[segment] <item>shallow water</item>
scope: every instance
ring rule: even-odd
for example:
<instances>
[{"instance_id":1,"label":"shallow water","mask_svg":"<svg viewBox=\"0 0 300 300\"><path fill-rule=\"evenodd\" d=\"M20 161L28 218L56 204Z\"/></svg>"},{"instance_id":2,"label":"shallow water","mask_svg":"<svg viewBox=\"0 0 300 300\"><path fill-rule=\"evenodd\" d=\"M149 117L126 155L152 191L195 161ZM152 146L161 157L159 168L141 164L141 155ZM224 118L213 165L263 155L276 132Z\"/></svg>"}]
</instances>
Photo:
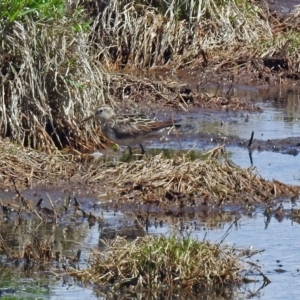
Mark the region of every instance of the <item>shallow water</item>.
<instances>
[{"instance_id":1,"label":"shallow water","mask_svg":"<svg viewBox=\"0 0 300 300\"><path fill-rule=\"evenodd\" d=\"M249 139L251 132L255 132L255 139L265 140L278 138L295 137L300 139L300 108L299 91L296 87L280 90L273 88L268 91L246 87L241 87L234 89L234 96L251 99L264 110L259 113L236 112L224 111L218 112L202 111L177 115L181 120L182 127L178 139L175 135L161 141L157 140L147 145L147 148L162 148L208 150L217 144L213 141L205 142L198 137L198 133L216 134L225 138L232 136ZM238 225L231 230L224 243L241 247L252 247L259 250L266 250L253 258L262 267L262 271L272 282L252 298L269 299L300 299L300 293L298 288L300 279L300 262L299 257L300 238L300 225L288 219L284 219L280 222L273 218L266 228L263 208L258 208L248 215L241 215ZM78 248L82 248L82 259L77 267L84 268L91 248L101 246L99 238L109 238L121 233L125 227L132 237L144 234L135 229L131 216L126 216L118 211L104 210L103 215L105 221L103 225L90 227L85 219L79 218L68 220L54 228L50 227L43 229L49 236L54 235L58 244L62 244L67 254L74 254ZM105 291L95 291L91 285L87 286L71 278L64 282L62 279L57 279L52 275L45 274L41 271L31 275L30 279L26 278L23 265L17 268L18 275L12 275L12 280L6 282L2 280L0 289L13 288L4 295L16 299L60 299L64 300L73 299L107 299ZM252 154L253 165L264 178L271 179L276 179L286 183L300 185L300 168L299 155L295 156L276 152L254 150ZM213 242L219 242L230 225L226 220L217 226L209 227L207 223L199 223L199 219L189 220L185 225L193 225L195 221L200 228L191 232L193 236L200 239L206 238ZM243 167L251 166L247 147L232 146L228 145L226 148L235 163ZM52 188L48 190L34 191L24 191L25 196L36 201L41 197L47 198L47 191L53 200L66 197L67 190L54 192ZM149 233L154 234L162 233L167 235L170 231L170 227L165 223L162 227L155 227L152 219L149 228ZM81 201L85 205L84 209L91 210L92 203L99 200L81 196ZM258 276L259 282L245 287L255 293L262 285L262 280ZM2 201L13 198L14 193L1 193ZM236 299L244 299L248 295L241 291L237 293ZM101 217L104 206L99 209L94 209L93 214ZM61 265L53 268L53 272L60 272ZM285 203L285 209L291 209L291 203ZM206 87L206 92L212 92L214 87ZM280 268L285 272L275 272ZM4 226L1 230L9 232ZM33 224L29 222L31 228L35 228Z\"/></svg>"},{"instance_id":2,"label":"shallow water","mask_svg":"<svg viewBox=\"0 0 300 300\"><path fill-rule=\"evenodd\" d=\"M289 13L294 11L295 7L295 6L299 6L299 1L297 0L290 0L286 1L276 0L270 0L268 1L267 1L271 10L272 11L284 13Z\"/></svg>"},{"instance_id":3,"label":"shallow water","mask_svg":"<svg viewBox=\"0 0 300 300\"><path fill-rule=\"evenodd\" d=\"M66 300L71 299L106 299L106 296L99 291L95 292L91 284L85 284L69 276L63 271L62 267L65 262L57 263L53 263L51 268L44 269L40 267L35 268L33 272L27 269L23 261L16 265L15 262L8 263L4 257L0 257L0 289L3 299L62 299ZM54 246L62 248L63 254L73 255L79 248L82 250L80 262L71 266L78 269L86 268L86 262L92 248L99 248L99 238L108 237L117 233L121 233L126 227L133 224L132 218L129 218L119 212L103 212L98 209L93 211L94 215L104 217L105 223L100 226L96 224L90 227L87 220L79 217L74 221L59 223L56 225L51 224L45 225L35 221L24 222L23 229L26 232L24 228L28 228L34 229L34 233L39 237L39 233L43 233L43 238L55 238ZM14 224L6 223L0 223L0 230L6 241L12 240L9 244L11 246L16 238L22 238L22 234L20 236L10 227ZM63 275L56 278L55 274ZM15 233L17 237L12 237ZM22 244L20 240L17 244ZM8 233L5 236L4 232Z\"/></svg>"},{"instance_id":4,"label":"shallow water","mask_svg":"<svg viewBox=\"0 0 300 300\"><path fill-rule=\"evenodd\" d=\"M232 160L238 165L245 167L255 166L260 174L265 178L270 180L275 179L290 184L300 185L300 166L299 155L294 156L290 154L289 149L294 150L296 155L300 149L300 90L296 88L277 89L271 88L268 94L265 90L262 96L258 96L259 89L243 87L239 90L234 89L234 96L242 98L255 99L255 104L262 108L262 112L249 113L244 111L235 112L231 111L212 112L203 110L178 116L181 120L180 137L161 141L155 141L148 146L154 148L191 149L204 151L208 150L217 145L214 141L213 136L221 137L225 145L228 138L233 136L242 139L249 140L252 131L254 131L254 145L256 140L262 140L266 141L291 137L295 139L295 143L284 153L273 151L259 151L254 149L252 153L253 164L251 164L248 148L231 145L226 146ZM201 133L212 136L211 141L201 139ZM211 91L213 87L205 91Z\"/></svg>"},{"instance_id":5,"label":"shallow water","mask_svg":"<svg viewBox=\"0 0 300 300\"><path fill-rule=\"evenodd\" d=\"M255 211L251 217L247 216L242 216L238 222L238 226L231 229L229 234L224 241L225 244L248 248L265 251L252 257L252 261L263 267L261 270L272 282L260 291L254 298L267 299L300 299L299 285L300 281L300 275L299 271L300 267L299 253L300 241L300 225L297 223L292 223L291 220L285 219L280 223L274 218L272 218L266 229L265 219L262 211ZM206 224L200 224L202 230L192 232L192 236L201 240L204 238L213 242L219 242L230 225L225 223L222 228L206 230ZM261 277L254 277L260 281L246 286L254 293L260 288L263 282ZM154 234L161 233L165 234L169 232L167 227L158 229L150 228L150 232ZM283 270L283 272L275 271L279 269Z\"/></svg>"},{"instance_id":6,"label":"shallow water","mask_svg":"<svg viewBox=\"0 0 300 300\"><path fill-rule=\"evenodd\" d=\"M265 218L262 210L258 210L251 216L242 216L237 227L232 230L224 242L229 244L244 247L251 247L266 250L254 257L262 267L262 270L272 282L252 298L264 299L300 299L299 285L300 281L300 262L299 258L300 236L300 225L288 219L278 222L274 217L266 229ZM247 97L254 97L264 112L258 113L250 113L248 119L246 112L204 112L190 114L184 124L191 131L206 131L224 136L226 142L226 136L234 135L242 138L249 139L252 131L256 132L254 138L263 140L274 139L281 139L289 137L295 137L300 140L300 102L298 89L273 90L269 94L259 98L256 89L252 88L252 96L248 89L242 89L236 92L241 98L241 94L247 93ZM248 149L244 147L228 146L226 148L235 163L243 167L255 166L260 174L267 179L275 179L288 184L300 185L300 166L299 155L295 156L276 152L254 150L252 154L253 165L249 157ZM224 223L221 228L208 231L204 230L192 233L201 240L207 234L206 239L213 241L219 241L230 225ZM194 134L189 138L183 140L177 148L192 148L202 150L209 150L215 143L207 144L194 138ZM263 283L260 279L260 283L252 284L248 287L254 294ZM164 233L168 232L166 228L156 229L151 228L150 233ZM172 147L176 147L177 141L171 141ZM289 202L285 207L291 209ZM278 268L285 272L277 272ZM200 224L205 228L206 224ZM222 120L224 125L219 124ZM158 143L154 146L162 145Z\"/></svg>"},{"instance_id":7,"label":"shallow water","mask_svg":"<svg viewBox=\"0 0 300 300\"><path fill-rule=\"evenodd\" d=\"M278 91L278 95L270 93L269 97L264 97L259 104L264 111L260 113L251 113L247 122L245 120L247 113L243 112L195 112L181 116L182 126L179 143L177 138L166 141L156 141L146 147L155 148L191 149L207 150L215 146L215 142L205 143L198 139L195 133L204 131L225 136L237 135L242 138L249 138L251 131L255 131L255 138L262 139L284 138L291 136L300 137L300 112L297 91L293 94L296 98L284 100L291 96L291 92ZM266 250L252 259L262 266L262 271L272 282L260 291L254 298L269 299L295 299L300 298L300 293L298 289L300 278L300 262L299 258L300 236L299 224L293 223L288 218L280 222L273 218L266 229L262 209L256 209L250 216L242 215L237 227L233 228L223 243L240 247L252 247L257 250ZM78 268L84 268L91 248L100 246L99 238L109 238L121 233L121 229L127 228L131 236L144 234L136 230L130 216L126 216L118 211L104 211L103 215L105 222L101 227L97 225L90 227L85 219L79 218L68 220L61 224L43 229L49 236L55 236L57 244L61 244L67 254L74 254L78 248L82 248L82 258ZM71 278L64 281L38 271L29 278L24 277L24 267L20 266L17 270L19 275L12 276L12 281L2 282L0 289L11 288L4 296L20 299L33 299L37 297L41 299L106 299L104 291L95 291L91 285L85 285ZM275 179L285 182L299 185L300 179L300 168L299 157L275 152L254 150L252 154L253 164L264 178ZM187 221L187 225L197 223L200 230L191 231L193 236L200 239L205 238L218 243L230 225L225 221L218 226L210 227L205 223L199 223L199 219ZM247 148L235 146L226 146L227 150L230 154L233 161L240 166L247 167L251 165ZM24 191L25 196L36 201L41 197L47 198L47 191L29 191ZM162 227L156 227L152 224L149 228L149 233L154 234L162 233L167 235L170 231L170 227L165 223ZM254 284L248 284L245 288L255 292L263 285L261 277L257 277L260 281ZM95 199L80 197L85 209L90 208ZM54 200L65 196L64 192L53 192L50 188L49 193ZM236 299L245 299L245 289L236 292ZM5 193L0 195L3 201L12 198L13 193ZM53 268L53 272L61 272L61 264ZM95 209L92 214L101 215L102 209ZM250 93L248 87L246 91L248 98ZM291 209L289 202L285 208ZM280 268L285 272L275 272ZM253 88L253 94L258 92ZM238 91L243 94L245 90ZM35 228L32 223L30 228ZM219 123L223 120L223 126Z\"/></svg>"},{"instance_id":8,"label":"shallow water","mask_svg":"<svg viewBox=\"0 0 300 300\"><path fill-rule=\"evenodd\" d=\"M279 222L273 217L267 227L261 208L253 211L251 216L241 216L237 226L232 227L223 244L234 245L238 247L249 248L265 251L254 256L251 260L263 267L261 271L271 280L270 284L258 292L254 298L267 299L298 299L300 295L299 288L300 275L299 271L300 267L299 253L300 241L300 225L287 219ZM5 295L8 297L12 296L16 299L35 299L38 295L38 299L107 299L104 292L94 291L92 285L86 285L69 277L65 283L62 279L56 280L51 276L47 276L42 273L37 273L29 279L22 277L18 280L18 284L8 286L15 289L13 295L8 293ZM132 219L120 213L108 212L104 214L105 222L104 227L100 229L96 226L88 228L83 220L82 226L86 227L85 236L80 246L83 250L83 260L87 257L90 248L99 246L99 237L103 231L115 232L116 227L120 228L134 224ZM212 242L220 242L230 225L225 222L214 228L208 228L206 223L200 223L199 220L191 220L183 224L192 228L195 221L197 224L197 230L188 229L183 231L183 235L191 234L195 238L208 240ZM161 227L155 227L152 219L148 232L151 234L170 234L171 230L169 226L165 224ZM260 280L258 282L246 285L247 289L254 293L260 288L263 282L261 277L254 277L250 275L250 278L254 278ZM236 293L236 299L245 299L247 293L242 289ZM291 209L290 204L286 204L284 208ZM82 260L79 267L84 267L85 263ZM124 294L122 299L128 299ZM275 271L279 269L284 271L282 272ZM22 267L20 267L20 273L22 273Z\"/></svg>"}]
</instances>

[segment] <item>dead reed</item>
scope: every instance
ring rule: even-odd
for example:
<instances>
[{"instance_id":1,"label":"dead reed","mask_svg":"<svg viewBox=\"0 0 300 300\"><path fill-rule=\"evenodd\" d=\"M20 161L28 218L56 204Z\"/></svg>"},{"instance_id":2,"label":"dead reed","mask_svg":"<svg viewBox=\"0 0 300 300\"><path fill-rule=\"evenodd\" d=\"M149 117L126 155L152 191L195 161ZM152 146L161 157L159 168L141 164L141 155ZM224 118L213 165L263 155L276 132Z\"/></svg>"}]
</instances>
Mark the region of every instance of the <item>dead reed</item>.
<instances>
[{"instance_id":1,"label":"dead reed","mask_svg":"<svg viewBox=\"0 0 300 300\"><path fill-rule=\"evenodd\" d=\"M91 184L97 182L107 183L106 177L114 182L114 188L108 194L114 195L119 194L121 199L125 201L139 201L158 204L166 201L179 202L184 201L184 205L204 202L220 206L229 203L256 203L272 201L275 197L282 197L296 192L297 188L292 186L286 185L276 181L269 181L262 178L254 168L243 169L235 165L228 159L223 147L218 147L208 152L209 158L204 160L200 159L193 160L189 159L187 155L174 155L171 159L166 159L162 153L153 157L149 157L126 164L121 164L113 168L107 169L104 174L100 171L104 166L100 166L82 177Z\"/></svg>"},{"instance_id":2,"label":"dead reed","mask_svg":"<svg viewBox=\"0 0 300 300\"><path fill-rule=\"evenodd\" d=\"M230 0L226 2L210 0L197 2L193 1L167 0L164 4L155 6L155 3L135 1L120 1L114 0L107 4L101 3L101 9L94 7L98 14L94 22L93 39L99 47L98 57L108 65L115 64L120 67L127 66L141 68L175 63L183 66L197 60L207 63L204 52L219 49L235 48L241 45L249 44L261 38L270 38L272 34L270 25L264 11L251 1L238 1ZM112 45L112 40L117 42Z\"/></svg>"},{"instance_id":3,"label":"dead reed","mask_svg":"<svg viewBox=\"0 0 300 300\"><path fill-rule=\"evenodd\" d=\"M156 67L168 65L175 68L188 66L199 67L195 73L200 70L212 71L217 74L222 71L229 71L229 77L244 73L249 76L255 71L256 80L261 79L265 76L270 79L270 71L274 75L274 80L281 78L299 78L299 62L300 58L297 50L299 46L299 37L297 32L299 27L299 7L296 6L292 13L281 16L275 13L271 13L266 3L246 0L240 1L233 0L227 1L196 1L168 0L163 2L143 1L116 1L89 6L90 10L97 13L93 23L92 38L99 50L96 55L103 63L111 68L135 68ZM117 41L112 45L111 40Z\"/></svg>"},{"instance_id":4,"label":"dead reed","mask_svg":"<svg viewBox=\"0 0 300 300\"><path fill-rule=\"evenodd\" d=\"M65 1L56 1L53 5L60 2L66 15L61 15L60 9L54 10L54 16L47 10L45 16L37 9L27 13L26 3L19 11L20 16L13 21L7 20L0 23L1 50L1 63L0 82L1 88L0 131L1 137L10 137L14 142L37 149L43 149L49 152L56 148L62 148L68 145L78 148L80 141L92 140L96 132L81 132L78 124L84 115L98 104L104 101L105 89L108 85L110 75L90 55L89 33L87 29L89 24L83 10L79 8L66 7ZM39 9L43 9L50 2L44 0ZM7 15L10 9L9 1L6 2ZM39 1L33 1L31 5L36 5ZM5 10L4 2L1 9ZM35 18L38 14L42 19ZM16 5L22 2L14 1Z\"/></svg>"},{"instance_id":5,"label":"dead reed","mask_svg":"<svg viewBox=\"0 0 300 300\"><path fill-rule=\"evenodd\" d=\"M254 265L246 265L244 258L248 258L258 252L247 249L242 250L230 247L226 247L218 243L214 244L207 241L200 241L187 237L174 236L168 237L160 236L156 237L152 236L147 236L139 238L132 242L128 242L125 238L117 237L113 242L103 241L105 244L105 251L94 250L90 257L90 267L86 270L82 271L78 271L74 269L68 269L68 273L72 275L77 276L84 280L91 281L96 284L104 285L111 285L117 288L122 288L132 286L138 290L144 288L169 288L174 289L178 288L213 287L226 284L231 285L240 285L244 279L242 272L250 269L255 270Z\"/></svg>"},{"instance_id":6,"label":"dead reed","mask_svg":"<svg viewBox=\"0 0 300 300\"><path fill-rule=\"evenodd\" d=\"M31 187L40 184L54 184L58 182L71 184L87 184L99 188L105 193L122 200L159 203L163 201L175 201L184 199L192 203L206 201L220 205L230 202L243 203L247 201L257 203L271 201L273 198L296 194L298 188L275 181L269 181L262 178L254 168L245 169L234 165L227 157L223 147L217 147L207 153L208 159L191 159L189 155L183 154L175 154L170 158L166 158L163 153L154 156L150 155L141 160L137 160L127 163L118 163L115 167L111 168L111 162L99 161L86 162L81 156L68 154L64 155L60 153L49 155L43 152L38 152L12 144L7 140L0 140L0 178L2 186L6 188L14 188L12 180L13 178L20 187Z\"/></svg>"},{"instance_id":7,"label":"dead reed","mask_svg":"<svg viewBox=\"0 0 300 300\"><path fill-rule=\"evenodd\" d=\"M58 2L57 10L49 10L53 3L32 1L33 9L31 14L23 3L18 14L6 17L10 10L9 1L5 2L0 16L3 20L0 25L1 57L0 86L1 84L0 134L2 138L9 137L13 141L23 145L49 152L69 146L73 149L88 150L96 145L103 147L103 138L95 126L80 126L80 121L94 110L96 106L105 102L115 106L127 107L137 101L150 103L154 101L186 109L188 105L201 97L186 86L182 86L175 82L171 83L140 79L127 75L109 74L103 65L113 68L120 67L141 68L166 65L173 66L201 65L201 69L206 68L216 74L221 70L228 69L231 74L242 68L246 71L255 68L254 76L262 78L266 72L266 67L270 70L279 72L279 76L298 76L299 68L299 57L298 53L299 39L295 31L299 26L297 11L291 16L278 20L251 1L233 1L217 2L212 0L199 2L189 1L168 0L165 5L154 7L150 2L120 1L115 0L107 2L103 1L93 2L80 1ZM228 99L217 99L226 104ZM204 97L204 102L210 102L210 98ZM23 2L14 0L16 6Z\"/></svg>"},{"instance_id":8,"label":"dead reed","mask_svg":"<svg viewBox=\"0 0 300 300\"><path fill-rule=\"evenodd\" d=\"M79 166L78 164L73 161L73 155L63 155L59 153L50 155L43 152L38 152L31 149L13 144L8 139L2 140L0 138L0 160L1 164L0 171L0 176L1 186L4 188L15 188L11 179L15 180L20 187L31 187L40 184L50 184L60 181L68 181L71 175L75 173Z\"/></svg>"}]
</instances>

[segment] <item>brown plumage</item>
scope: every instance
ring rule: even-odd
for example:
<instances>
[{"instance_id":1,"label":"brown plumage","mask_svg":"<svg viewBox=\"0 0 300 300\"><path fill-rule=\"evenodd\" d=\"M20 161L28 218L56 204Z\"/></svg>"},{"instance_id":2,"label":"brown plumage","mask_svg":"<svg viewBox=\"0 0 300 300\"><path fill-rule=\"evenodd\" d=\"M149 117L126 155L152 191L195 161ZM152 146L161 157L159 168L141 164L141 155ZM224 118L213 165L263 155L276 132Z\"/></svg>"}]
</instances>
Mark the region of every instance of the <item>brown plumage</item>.
<instances>
[{"instance_id":1,"label":"brown plumage","mask_svg":"<svg viewBox=\"0 0 300 300\"><path fill-rule=\"evenodd\" d=\"M174 126L175 127L180 127L180 125L176 124L171 120L165 121L161 121L150 119L146 116L142 114L134 114L117 115L111 107L107 106L103 106L96 109L95 113L91 116L83 120L82 123L92 118L96 118L100 120L102 133L109 139L117 144L127 146L129 147L136 144L141 144L144 140L158 133L162 129Z\"/></svg>"}]
</instances>

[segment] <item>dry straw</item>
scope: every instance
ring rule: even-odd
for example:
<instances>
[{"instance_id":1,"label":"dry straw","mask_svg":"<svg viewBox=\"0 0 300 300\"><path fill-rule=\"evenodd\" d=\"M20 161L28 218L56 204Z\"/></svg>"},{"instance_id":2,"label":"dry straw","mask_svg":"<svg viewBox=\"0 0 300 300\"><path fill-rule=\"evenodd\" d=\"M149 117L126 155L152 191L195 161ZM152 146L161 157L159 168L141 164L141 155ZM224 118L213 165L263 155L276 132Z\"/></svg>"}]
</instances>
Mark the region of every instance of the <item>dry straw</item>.
<instances>
[{"instance_id":1,"label":"dry straw","mask_svg":"<svg viewBox=\"0 0 300 300\"><path fill-rule=\"evenodd\" d=\"M98 104L104 102L105 87L108 87L109 75L90 55L89 32L83 29L77 29L87 21L84 13L68 7L68 17L57 14L53 17L49 16L42 19L35 19L39 12L23 16L11 23L1 22L0 30L5 36L2 41L1 49L3 61L0 76L1 94L0 107L0 132L2 137L9 137L18 143L38 149L50 151L57 147L61 148L68 144L74 147L78 147L78 142L93 138L93 133L81 132L78 125L83 116ZM7 31L7 24L12 29Z\"/></svg>"},{"instance_id":2,"label":"dry straw","mask_svg":"<svg viewBox=\"0 0 300 300\"><path fill-rule=\"evenodd\" d=\"M99 57L109 65L114 62L121 66L128 64L131 67L146 67L163 65L174 62L185 64L196 58L201 58L201 50L231 49L240 45L249 44L263 37L271 38L272 34L268 18L264 16L263 10L250 1L237 1L231 0L223 2L211 0L201 1L191 1L173 0L165 1L155 8L148 5L138 4L134 1L121 1L113 0L106 6L102 7L94 23L94 39L99 47ZM112 45L111 40L117 41Z\"/></svg>"},{"instance_id":3,"label":"dry straw","mask_svg":"<svg viewBox=\"0 0 300 300\"><path fill-rule=\"evenodd\" d=\"M174 235L170 237L159 236L157 237L151 236L141 237L132 242L128 242L125 238L117 237L113 242L103 241L106 247L102 251L94 250L89 259L90 267L86 270L82 271L78 271L74 269L68 269L68 273L73 275L100 285L107 284L112 285L116 288L122 288L132 286L137 289L148 288L170 288L174 289L178 288L213 287L226 284L231 285L238 285L242 283L244 279L242 272L246 270L255 269L254 264L247 266L243 259L248 258L257 253L257 251L243 250L230 247L226 247L218 243L214 244L206 241L198 241L189 237L180 237Z\"/></svg>"},{"instance_id":4,"label":"dry straw","mask_svg":"<svg viewBox=\"0 0 300 300\"><path fill-rule=\"evenodd\" d=\"M185 199L192 203L207 201L212 204L222 205L227 203L266 202L270 201L275 197L281 197L288 194L295 193L296 188L276 181L269 181L262 178L254 168L243 169L235 165L228 159L223 147L217 147L206 154L209 158L191 160L188 155L174 155L171 159L166 159L162 153L153 157L152 156L126 164L121 164L113 168L108 168L104 173L101 165L84 175L83 179L90 183L102 182L103 186L108 185L108 178L114 182L114 188L108 193L114 195L119 194L123 200L159 203L168 200L181 200Z\"/></svg>"},{"instance_id":5,"label":"dry straw","mask_svg":"<svg viewBox=\"0 0 300 300\"><path fill-rule=\"evenodd\" d=\"M1 51L1 62L0 83L1 87L0 114L0 137L8 137L21 144L50 152L56 148L63 148L67 145L77 149L89 149L95 145L102 145L103 139L96 126L80 126L80 121L92 112L99 105L105 103L113 105L121 101L124 106L128 106L128 100L146 99L150 102L161 98L164 103L173 105L175 99L184 110L193 98L192 92L180 91L180 87L167 85L149 80L140 80L136 85L134 77L117 74L109 74L103 66L141 68L163 65L183 66L198 63L208 63L206 52L210 55L209 60L220 62L211 69L215 74L218 69L231 67L236 70L247 63L246 70L253 62L252 58L258 55L265 59L269 56L284 57L284 62L290 72L299 72L299 57L298 52L299 40L292 30L281 34L291 28L299 28L299 23L296 11L294 16L280 20L273 26L278 38L274 39L271 20L265 11L250 1L186 1L170 0L156 8L127 0L121 1L114 0L109 2L99 1L94 2L78 1L61 2L58 11L50 11L53 3L40 2L40 8L30 14L26 7L18 14L7 15L12 3L18 6L21 1L9 1L1 3L7 5L7 11L1 10L3 21L0 25ZM254 61L256 67L264 71L264 65L260 62ZM241 58L238 64L229 62L237 59L237 55ZM31 5L38 5L38 1L33 1ZM290 56L292 60L286 60L285 56ZM235 53L229 56L227 50ZM50 7L43 10L46 4Z\"/></svg>"},{"instance_id":6,"label":"dry straw","mask_svg":"<svg viewBox=\"0 0 300 300\"><path fill-rule=\"evenodd\" d=\"M128 163L119 163L112 168L111 162L97 161L86 162L77 155L63 155L59 153L50 155L43 152L33 152L26 148L14 145L7 140L0 140L0 161L2 162L0 170L0 180L5 187L13 186L11 179L13 177L19 186L33 186L39 184L48 184L57 182L75 184L88 184L117 199L151 202L186 199L190 202L208 200L212 203L222 205L232 201L244 203L245 201L258 202L269 202L275 197L282 197L288 195L294 195L298 188L275 181L269 181L262 178L255 169L251 168L246 169L236 166L228 159L223 147L217 147L206 154L207 159L199 158L192 160L189 155L177 153L171 158L166 158L163 153L154 156L150 154L141 160L135 160Z\"/></svg>"}]
</instances>

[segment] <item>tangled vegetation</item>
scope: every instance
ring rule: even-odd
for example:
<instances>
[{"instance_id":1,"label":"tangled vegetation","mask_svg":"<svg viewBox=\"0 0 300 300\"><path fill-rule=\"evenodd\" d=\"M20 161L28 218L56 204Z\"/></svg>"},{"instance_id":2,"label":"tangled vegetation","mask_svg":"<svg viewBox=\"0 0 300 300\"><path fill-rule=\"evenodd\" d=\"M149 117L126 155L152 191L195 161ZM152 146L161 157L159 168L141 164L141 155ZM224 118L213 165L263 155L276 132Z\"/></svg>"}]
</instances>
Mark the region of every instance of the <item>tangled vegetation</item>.
<instances>
[{"instance_id":1,"label":"tangled vegetation","mask_svg":"<svg viewBox=\"0 0 300 300\"><path fill-rule=\"evenodd\" d=\"M206 201L211 204L226 205L226 203L269 203L275 197L293 196L297 191L296 187L286 185L276 181L269 181L264 179L252 168L244 169L234 165L227 157L222 147L218 147L207 154L210 158L206 159L198 158L194 160L185 154L176 154L170 158L166 158L163 153L154 156L150 155L142 160L135 160L125 164L121 163L112 168L110 162L99 161L87 156L78 159L78 155L74 156L70 154L62 155L61 153L49 155L43 152L33 152L26 148L10 144L8 140L0 141L0 158L1 164L0 173L1 183L7 187L14 187L12 179L20 186L32 187L38 185L45 185L58 181L62 183L81 184L98 187L101 182L101 191L117 200L132 201L151 203L169 202L191 204Z\"/></svg>"},{"instance_id":2,"label":"tangled vegetation","mask_svg":"<svg viewBox=\"0 0 300 300\"><path fill-rule=\"evenodd\" d=\"M0 24L1 40L1 68L0 77L2 90L0 117L0 131L2 137L9 137L17 143L37 149L51 151L57 147L62 148L66 145L77 145L74 140L77 136L79 142L84 138L84 132L79 138L79 130L77 121L82 116L91 103L91 98L98 102L104 99L104 89L99 89L99 86L104 86L103 81L107 74L100 65L96 65L89 56L90 52L88 42L89 31L87 30L89 23L82 8L71 9L64 0L54 1L19 1L1 1L3 8L0 13L5 21Z\"/></svg>"},{"instance_id":3,"label":"tangled vegetation","mask_svg":"<svg viewBox=\"0 0 300 300\"><path fill-rule=\"evenodd\" d=\"M262 38L270 39L272 35L271 27L263 10L252 1L238 1L234 0L224 1L209 0L205 1L192 1L168 0L161 4L155 1L111 1L102 11L100 10L94 23L95 28L93 37L101 50L101 58L110 66L112 61L122 67L126 66L139 68L172 64L184 66L196 60L207 63L205 52L215 51L221 49L235 48L241 45L248 45ZM117 41L116 45L111 45L111 39Z\"/></svg>"},{"instance_id":4,"label":"tangled vegetation","mask_svg":"<svg viewBox=\"0 0 300 300\"><path fill-rule=\"evenodd\" d=\"M276 181L268 181L264 179L252 168L244 169L234 165L227 157L223 147L218 147L208 152L210 158L206 159L198 159L192 160L186 155L174 155L171 159L166 159L162 153L153 157L151 156L146 159L135 161L133 163L123 164L109 169L104 173L99 171L104 167L102 165L98 166L92 171L83 176L83 179L90 184L97 182L106 182L105 178L114 178L114 188L109 195L120 194L123 201L134 201L137 199L146 203L159 204L164 201L178 203L182 203L183 207L190 205L198 204L203 202L220 206L230 203L268 203L275 197L282 197L296 193L297 188L292 186L286 185Z\"/></svg>"},{"instance_id":5,"label":"tangled vegetation","mask_svg":"<svg viewBox=\"0 0 300 300\"><path fill-rule=\"evenodd\" d=\"M69 274L78 276L85 280L91 281L96 284L108 284L120 288L135 286L136 290L144 287L151 288L190 288L213 287L225 285L240 285L244 279L243 271L256 270L254 264L249 264L247 269L245 262L242 262L243 258L249 258L258 252L247 249L241 250L212 243L205 241L198 241L188 237L181 237L148 236L136 239L134 242L128 242L126 239L118 237L112 242L105 242L105 251L94 250L90 258L91 267L83 271L69 270Z\"/></svg>"},{"instance_id":6,"label":"tangled vegetation","mask_svg":"<svg viewBox=\"0 0 300 300\"><path fill-rule=\"evenodd\" d=\"M268 80L287 77L297 79L299 71L298 36L297 30L299 26L297 11L292 15L281 17L272 15L267 8L250 0L210 1L183 1L179 0L157 1L82 1L49 0L45 1L18 0L8 1L2 0L0 12L1 69L0 74L1 97L0 108L0 135L20 144L49 152L69 146L80 151L87 151L95 145L103 146L104 139L95 126L80 125L80 121L94 110L96 106L104 103L123 108L134 107L136 101L151 103L159 100L161 104L183 109L196 103L211 103L211 99L192 90L188 87L165 81L161 82L123 74L109 73L108 70L122 68L139 69L164 66L175 68L188 66L204 74L218 74L223 70L232 79L238 71L240 77L244 73L252 76L251 80Z\"/></svg>"},{"instance_id":7,"label":"tangled vegetation","mask_svg":"<svg viewBox=\"0 0 300 300\"><path fill-rule=\"evenodd\" d=\"M2 210L1 216L0 253L9 261L22 261L30 267L37 261L48 266L51 261L60 262L64 253L54 250L55 223L61 216L72 223L79 216L91 225L100 224L102 219L86 212L74 198L74 210L69 211L70 197L53 202L50 198L51 209L24 197L20 188L57 183L87 187L95 193L111 198L115 206L131 203L139 210L141 203L165 209L166 215L182 216L188 211L196 212L213 206L217 209L229 203L245 205L266 204L266 215L269 221L272 215L282 219L284 215L283 206L273 212L274 199L298 194L298 188L261 178L255 169L242 169L232 164L221 146L193 160L188 155L179 153L168 159L162 154L122 164L96 160L89 154L95 147L104 148L109 141L100 133L97 122L81 125L81 120L92 112L99 105L105 103L117 109L130 111L148 107L152 109L157 104L187 111L192 104L204 107L223 107L236 110L259 110L254 104L246 105L242 100L201 94L190 86L171 81L117 73L118 70L137 70L166 67L173 72L188 67L199 76L198 81L212 73L218 77L225 71L234 84L237 77L251 74L251 80L267 81L287 79L299 79L300 63L299 50L299 10L287 16L275 16L264 5L252 0L203 1L181 0L123 0L72 1L68 0L0 0L0 184L4 189L15 189L17 196L7 203L0 202ZM253 263L246 268L243 259L256 253L188 238L147 236L130 242L118 237L112 242L105 241L105 252L95 251L91 256L89 269L80 271L64 266L62 273L77 276L96 283L124 287L130 285L140 288L145 286L200 287L207 285L241 284L245 278L243 271L251 269L262 275ZM50 239L43 239L37 229L49 223L53 225ZM12 246L8 243L6 223L13 223ZM80 252L66 259L75 263L80 260ZM31 221L40 222L36 229ZM298 220L299 211L292 216Z\"/></svg>"}]
</instances>

